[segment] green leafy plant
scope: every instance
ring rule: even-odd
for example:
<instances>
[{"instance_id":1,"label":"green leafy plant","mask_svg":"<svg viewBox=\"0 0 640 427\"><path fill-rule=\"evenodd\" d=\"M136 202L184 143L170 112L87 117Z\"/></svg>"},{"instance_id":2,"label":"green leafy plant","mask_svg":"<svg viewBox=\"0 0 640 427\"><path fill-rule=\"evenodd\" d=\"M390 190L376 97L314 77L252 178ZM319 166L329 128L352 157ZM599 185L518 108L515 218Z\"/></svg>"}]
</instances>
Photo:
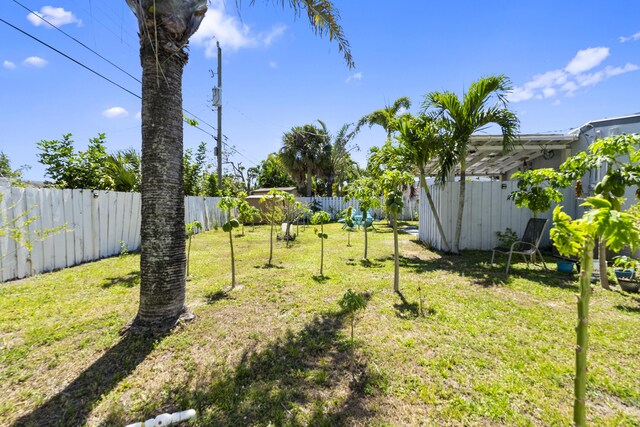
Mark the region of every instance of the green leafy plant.
<instances>
[{"instance_id":1,"label":"green leafy plant","mask_svg":"<svg viewBox=\"0 0 640 427\"><path fill-rule=\"evenodd\" d=\"M186 270L186 277L189 277L190 267L190 259L191 245L192 237L196 234L203 228L202 224L199 221L195 220L191 222L186 224L185 225L186 237L188 241L187 251Z\"/></svg>"},{"instance_id":2,"label":"green leafy plant","mask_svg":"<svg viewBox=\"0 0 640 427\"><path fill-rule=\"evenodd\" d=\"M347 234L348 236L348 242L347 246L351 247L350 238L351 232L352 232L355 224L354 223L352 215L353 215L353 206L349 206L341 213L345 221Z\"/></svg>"},{"instance_id":3,"label":"green leafy plant","mask_svg":"<svg viewBox=\"0 0 640 427\"><path fill-rule=\"evenodd\" d=\"M509 227L507 227L504 232L499 231L495 232L499 242L499 245L502 247L510 248L513 243L517 241L519 237L516 232Z\"/></svg>"},{"instance_id":4,"label":"green leafy plant","mask_svg":"<svg viewBox=\"0 0 640 427\"><path fill-rule=\"evenodd\" d=\"M229 237L230 250L231 254L232 283L231 287L235 288L236 284L235 263L233 241L233 229L239 227L240 225L239 221L235 218L231 218L231 212L233 208L238 206L242 199L240 199L228 196L223 196L218 204L219 207L227 212L227 222L224 223L222 227L223 231L228 233Z\"/></svg>"},{"instance_id":5,"label":"green leafy plant","mask_svg":"<svg viewBox=\"0 0 640 427\"><path fill-rule=\"evenodd\" d=\"M128 246L126 242L122 240L119 241L120 249L119 257L124 257L128 255L129 255L129 251Z\"/></svg>"},{"instance_id":6,"label":"green leafy plant","mask_svg":"<svg viewBox=\"0 0 640 427\"><path fill-rule=\"evenodd\" d=\"M285 194L288 194L274 188L261 198L260 203L266 204L267 214L265 217L270 225L270 244L269 259L267 265L271 267L273 256L273 237L275 224L282 220L283 212L280 206Z\"/></svg>"},{"instance_id":7,"label":"green leafy plant","mask_svg":"<svg viewBox=\"0 0 640 427\"><path fill-rule=\"evenodd\" d=\"M380 192L379 183L375 180L369 177L361 177L350 185L347 193L346 201L356 199L359 203L359 208L362 212L363 222L365 224L364 231L365 240L364 249L364 254L363 259L368 260L368 237L366 223L369 209L375 209L380 207Z\"/></svg>"},{"instance_id":8,"label":"green leafy plant","mask_svg":"<svg viewBox=\"0 0 640 427\"><path fill-rule=\"evenodd\" d=\"M365 298L351 289L348 289L339 301L338 303L342 310L349 316L351 329L350 340L350 355L352 368L355 365L355 354L354 331L358 311L366 309L367 302Z\"/></svg>"},{"instance_id":9,"label":"green leafy plant","mask_svg":"<svg viewBox=\"0 0 640 427\"><path fill-rule=\"evenodd\" d=\"M325 211L321 210L313 214L311 221L312 224L320 225L320 232L316 233L321 240L321 246L320 269L320 276L323 277L324 244L324 240L328 238L328 235L324 231L324 224L330 222L330 214Z\"/></svg>"},{"instance_id":10,"label":"green leafy plant","mask_svg":"<svg viewBox=\"0 0 640 427\"><path fill-rule=\"evenodd\" d=\"M559 202L563 200L563 195L554 184L554 178L557 176L556 171L550 168L542 168L524 171L518 171L512 175L512 179L518 180L517 184L518 189L512 192L506 199L513 200L518 208L527 207L533 212L535 218L541 213L550 209L552 202Z\"/></svg>"},{"instance_id":11,"label":"green leafy plant","mask_svg":"<svg viewBox=\"0 0 640 427\"><path fill-rule=\"evenodd\" d=\"M413 177L408 173L397 170L386 170L382 176L381 183L385 193L385 207L391 218L393 227L394 251L394 291L399 292L399 257L398 234L398 218L404 206L403 195L403 188L413 181Z\"/></svg>"}]
</instances>

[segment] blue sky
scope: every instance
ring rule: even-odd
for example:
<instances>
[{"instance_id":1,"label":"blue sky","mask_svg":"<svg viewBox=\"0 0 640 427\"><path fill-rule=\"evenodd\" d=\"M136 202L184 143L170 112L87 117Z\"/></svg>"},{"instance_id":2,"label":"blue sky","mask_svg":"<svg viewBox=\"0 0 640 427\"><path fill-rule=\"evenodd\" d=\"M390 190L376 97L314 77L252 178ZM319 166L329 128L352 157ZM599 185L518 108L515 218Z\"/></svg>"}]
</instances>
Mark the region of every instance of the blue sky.
<instances>
[{"instance_id":1,"label":"blue sky","mask_svg":"<svg viewBox=\"0 0 640 427\"><path fill-rule=\"evenodd\" d=\"M216 68L215 39L223 46L223 130L228 143L238 148L232 159L250 167L280 148L282 134L293 126L323 120L332 131L406 95L413 101L412 112L417 112L425 94L434 90L451 90L459 93L481 75L505 73L514 83L511 106L519 115L522 133L563 132L594 119L640 113L640 2L631 0L610 2L506 1L335 1L357 66L348 70L335 44L314 35L305 19L294 19L292 12L258 1L252 8L246 0L238 12L234 0L214 0L199 32L191 40L190 59L184 73L184 107L215 127L216 115L209 106L213 81L208 70ZM8 154L14 166L29 164L28 179L43 180L44 169L37 161L36 141L59 138L65 133L73 133L77 148L84 148L89 138L106 132L108 151L140 146L140 101L42 45L0 22L0 84L2 88L0 150ZM140 76L136 22L124 0L68 0L54 1L18 0L30 10L36 11L134 76ZM1 18L26 31L136 93L140 93L140 84L30 14L13 0L6 0L0 12ZM362 131L354 141L362 148L353 156L364 166L369 147L384 142L384 131L376 129ZM196 147L202 139L213 148L213 138L197 130L185 128L185 147Z\"/></svg>"}]
</instances>

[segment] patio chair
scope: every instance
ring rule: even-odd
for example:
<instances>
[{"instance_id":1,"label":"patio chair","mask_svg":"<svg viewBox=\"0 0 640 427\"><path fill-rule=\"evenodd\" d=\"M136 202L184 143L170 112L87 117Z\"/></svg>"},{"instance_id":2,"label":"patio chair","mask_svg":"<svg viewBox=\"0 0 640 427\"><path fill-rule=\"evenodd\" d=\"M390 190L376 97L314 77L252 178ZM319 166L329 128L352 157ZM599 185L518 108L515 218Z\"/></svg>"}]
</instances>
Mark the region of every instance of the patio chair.
<instances>
[{"instance_id":1,"label":"patio chair","mask_svg":"<svg viewBox=\"0 0 640 427\"><path fill-rule=\"evenodd\" d=\"M528 222L522 239L513 243L510 247L494 247L490 264L492 266L496 252L508 254L508 259L506 267L506 275L508 278L512 255L520 253L529 267L529 258L533 264L533 258L536 253L542 261L545 270L548 270L543 257L538 248L544 230L549 219L539 218L531 218Z\"/></svg>"}]
</instances>

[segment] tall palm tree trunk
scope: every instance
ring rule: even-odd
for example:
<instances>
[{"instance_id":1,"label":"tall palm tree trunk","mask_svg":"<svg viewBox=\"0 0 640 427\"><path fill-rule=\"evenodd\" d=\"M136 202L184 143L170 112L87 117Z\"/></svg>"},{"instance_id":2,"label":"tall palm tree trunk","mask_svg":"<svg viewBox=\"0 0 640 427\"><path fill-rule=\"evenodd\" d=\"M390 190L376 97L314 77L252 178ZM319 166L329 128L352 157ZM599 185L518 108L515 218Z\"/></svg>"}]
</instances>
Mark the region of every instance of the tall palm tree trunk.
<instances>
[{"instance_id":1,"label":"tall palm tree trunk","mask_svg":"<svg viewBox=\"0 0 640 427\"><path fill-rule=\"evenodd\" d=\"M431 194L425 178L424 174L420 174L420 183L425 192L427 199L429 205L435 221L437 228L439 232L445 248L445 252L450 252L451 250L450 246L446 238L446 236L441 223L439 215L437 211Z\"/></svg>"},{"instance_id":2,"label":"tall palm tree trunk","mask_svg":"<svg viewBox=\"0 0 640 427\"><path fill-rule=\"evenodd\" d=\"M187 310L185 306L185 266L186 262L184 233L185 219L183 176L182 113L182 95L181 86L183 69L188 56L182 52L170 56L160 48L155 54L151 40L144 39L141 46L142 78L142 169L141 204L142 213L141 234L141 256L140 261L141 277L139 310L133 325L134 329L159 330L170 328Z\"/></svg>"},{"instance_id":3,"label":"tall palm tree trunk","mask_svg":"<svg viewBox=\"0 0 640 427\"><path fill-rule=\"evenodd\" d=\"M460 182L459 203L458 210L455 233L453 252L459 255L460 251L460 241L462 225L464 205L465 203L466 177L466 168L461 164L460 178Z\"/></svg>"}]
</instances>

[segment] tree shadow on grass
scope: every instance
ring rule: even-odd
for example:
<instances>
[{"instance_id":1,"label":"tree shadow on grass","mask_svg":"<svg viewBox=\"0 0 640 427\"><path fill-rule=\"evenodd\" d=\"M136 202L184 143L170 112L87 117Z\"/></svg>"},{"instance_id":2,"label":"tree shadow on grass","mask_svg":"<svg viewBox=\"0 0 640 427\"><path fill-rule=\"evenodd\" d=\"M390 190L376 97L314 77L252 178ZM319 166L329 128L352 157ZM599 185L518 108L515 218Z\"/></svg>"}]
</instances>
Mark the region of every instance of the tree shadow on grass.
<instances>
[{"instance_id":1,"label":"tree shadow on grass","mask_svg":"<svg viewBox=\"0 0 640 427\"><path fill-rule=\"evenodd\" d=\"M640 305L638 306L633 306L627 305L620 304L613 306L618 310L619 310L623 312L636 314L640 314Z\"/></svg>"},{"instance_id":2,"label":"tree shadow on grass","mask_svg":"<svg viewBox=\"0 0 640 427\"><path fill-rule=\"evenodd\" d=\"M139 285L140 281L140 270L136 270L130 272L123 276L117 277L110 277L105 279L101 285L103 289L107 289L116 286L121 286L126 288L130 288Z\"/></svg>"},{"instance_id":3,"label":"tree shadow on grass","mask_svg":"<svg viewBox=\"0 0 640 427\"><path fill-rule=\"evenodd\" d=\"M217 290L219 291L213 291L206 294L205 295L205 299L208 305L209 304L213 304L224 299L228 299L232 298L229 292L226 292L222 290Z\"/></svg>"},{"instance_id":4,"label":"tree shadow on grass","mask_svg":"<svg viewBox=\"0 0 640 427\"><path fill-rule=\"evenodd\" d=\"M330 276L322 275L313 275L312 278L315 282L319 283L323 283L329 280L330 280Z\"/></svg>"},{"instance_id":5,"label":"tree shadow on grass","mask_svg":"<svg viewBox=\"0 0 640 427\"><path fill-rule=\"evenodd\" d=\"M362 357L357 364L355 380L352 379L347 337L342 336L347 315L340 311L331 311L318 316L298 332L289 332L256 351L256 344L245 349L235 367L224 368L205 374L194 374L189 384L177 384L163 394L165 400L159 405L169 411L187 407L195 409L198 415L197 424L203 426L278 425L294 426L311 425L323 425L327 426L355 424L362 424L374 414L366 404L366 392L372 392L380 381L368 368Z\"/></svg>"},{"instance_id":6,"label":"tree shadow on grass","mask_svg":"<svg viewBox=\"0 0 640 427\"><path fill-rule=\"evenodd\" d=\"M376 260L373 261L369 259L361 259L359 264L363 267L368 268L381 268L384 266L383 263L375 261Z\"/></svg>"},{"instance_id":7,"label":"tree shadow on grass","mask_svg":"<svg viewBox=\"0 0 640 427\"><path fill-rule=\"evenodd\" d=\"M408 257L400 256L400 267L411 269L417 273L424 273L443 270L468 278L474 283L484 287L501 286L518 277L537 282L543 285L573 291L577 290L577 281L574 275L563 275L551 270L544 270L538 267L527 267L526 263L517 260L511 264L509 279L505 277L506 259L498 259L490 266L491 255L489 251L463 251L462 255L450 255L444 254L428 259L423 259L416 256Z\"/></svg>"},{"instance_id":8,"label":"tree shadow on grass","mask_svg":"<svg viewBox=\"0 0 640 427\"><path fill-rule=\"evenodd\" d=\"M285 267L273 264L264 263L266 264L259 265L255 265L254 268L259 269L284 269Z\"/></svg>"},{"instance_id":9,"label":"tree shadow on grass","mask_svg":"<svg viewBox=\"0 0 640 427\"><path fill-rule=\"evenodd\" d=\"M396 312L396 316L403 319L414 319L418 317L420 313L419 308L418 302L410 303L408 302L402 292L398 291L395 293L401 298L401 302L394 304L394 308Z\"/></svg>"},{"instance_id":10,"label":"tree shadow on grass","mask_svg":"<svg viewBox=\"0 0 640 427\"><path fill-rule=\"evenodd\" d=\"M116 345L109 349L97 360L62 390L34 410L18 419L12 426L77 426L85 424L88 416L95 404L99 401L124 379L135 370L138 366L165 336L146 337L128 333Z\"/></svg>"}]
</instances>

